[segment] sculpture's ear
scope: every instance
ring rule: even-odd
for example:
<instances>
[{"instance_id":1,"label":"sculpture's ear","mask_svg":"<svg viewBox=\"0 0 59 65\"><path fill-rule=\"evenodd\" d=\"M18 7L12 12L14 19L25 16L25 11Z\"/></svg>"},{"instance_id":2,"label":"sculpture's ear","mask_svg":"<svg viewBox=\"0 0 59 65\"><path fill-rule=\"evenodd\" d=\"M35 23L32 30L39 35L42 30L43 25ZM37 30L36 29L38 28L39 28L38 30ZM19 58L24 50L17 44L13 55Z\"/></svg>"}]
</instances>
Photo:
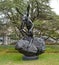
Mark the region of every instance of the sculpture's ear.
<instances>
[{"instance_id":1,"label":"sculpture's ear","mask_svg":"<svg viewBox=\"0 0 59 65\"><path fill-rule=\"evenodd\" d=\"M22 17L23 15L16 6L16 10Z\"/></svg>"},{"instance_id":2,"label":"sculpture's ear","mask_svg":"<svg viewBox=\"0 0 59 65\"><path fill-rule=\"evenodd\" d=\"M29 16L30 4L28 4L27 11L27 18Z\"/></svg>"}]
</instances>

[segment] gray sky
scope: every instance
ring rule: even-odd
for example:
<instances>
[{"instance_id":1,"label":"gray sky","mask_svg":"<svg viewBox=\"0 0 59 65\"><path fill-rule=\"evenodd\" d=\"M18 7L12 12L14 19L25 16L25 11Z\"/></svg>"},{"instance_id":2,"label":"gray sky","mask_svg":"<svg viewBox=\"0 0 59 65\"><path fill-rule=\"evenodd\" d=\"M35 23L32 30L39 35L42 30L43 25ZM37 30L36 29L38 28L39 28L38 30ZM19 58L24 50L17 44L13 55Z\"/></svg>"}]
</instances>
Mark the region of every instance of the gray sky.
<instances>
[{"instance_id":1,"label":"gray sky","mask_svg":"<svg viewBox=\"0 0 59 65\"><path fill-rule=\"evenodd\" d=\"M56 14L58 14L59 16L59 0L51 0L50 5L53 9L54 12L55 10Z\"/></svg>"}]
</instances>

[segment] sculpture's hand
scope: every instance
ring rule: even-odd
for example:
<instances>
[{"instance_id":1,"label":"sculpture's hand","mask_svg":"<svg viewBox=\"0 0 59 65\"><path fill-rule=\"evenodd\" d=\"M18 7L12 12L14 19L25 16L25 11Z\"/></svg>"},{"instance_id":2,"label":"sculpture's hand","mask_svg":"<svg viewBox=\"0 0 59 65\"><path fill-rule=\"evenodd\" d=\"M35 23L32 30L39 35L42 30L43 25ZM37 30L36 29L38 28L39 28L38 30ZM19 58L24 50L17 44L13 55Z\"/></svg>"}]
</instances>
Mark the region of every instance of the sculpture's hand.
<instances>
[{"instance_id":1,"label":"sculpture's hand","mask_svg":"<svg viewBox=\"0 0 59 65\"><path fill-rule=\"evenodd\" d=\"M25 32L25 29L22 30Z\"/></svg>"},{"instance_id":2,"label":"sculpture's hand","mask_svg":"<svg viewBox=\"0 0 59 65\"><path fill-rule=\"evenodd\" d=\"M27 32L23 29L21 29L20 32Z\"/></svg>"},{"instance_id":3,"label":"sculpture's hand","mask_svg":"<svg viewBox=\"0 0 59 65\"><path fill-rule=\"evenodd\" d=\"M31 28L29 31L30 32L32 32Z\"/></svg>"}]
</instances>

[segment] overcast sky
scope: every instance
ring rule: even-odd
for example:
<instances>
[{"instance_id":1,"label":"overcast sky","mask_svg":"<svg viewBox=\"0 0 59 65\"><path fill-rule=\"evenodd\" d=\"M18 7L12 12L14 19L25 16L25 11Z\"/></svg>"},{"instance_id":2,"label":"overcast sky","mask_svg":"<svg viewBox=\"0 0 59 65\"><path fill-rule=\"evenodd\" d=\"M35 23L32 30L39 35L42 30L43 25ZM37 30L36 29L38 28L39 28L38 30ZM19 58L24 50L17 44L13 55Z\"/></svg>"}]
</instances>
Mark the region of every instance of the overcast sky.
<instances>
[{"instance_id":1,"label":"overcast sky","mask_svg":"<svg viewBox=\"0 0 59 65\"><path fill-rule=\"evenodd\" d=\"M58 14L59 16L59 0L51 0L50 5L53 9L54 12L55 10L56 14Z\"/></svg>"}]
</instances>

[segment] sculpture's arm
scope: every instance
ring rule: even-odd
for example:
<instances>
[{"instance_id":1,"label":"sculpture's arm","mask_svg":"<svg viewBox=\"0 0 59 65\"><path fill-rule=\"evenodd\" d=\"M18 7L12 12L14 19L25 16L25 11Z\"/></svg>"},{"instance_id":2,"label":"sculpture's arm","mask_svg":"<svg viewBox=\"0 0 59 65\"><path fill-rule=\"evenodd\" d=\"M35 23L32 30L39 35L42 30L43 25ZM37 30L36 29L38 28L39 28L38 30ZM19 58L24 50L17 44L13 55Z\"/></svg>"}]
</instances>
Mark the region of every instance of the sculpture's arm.
<instances>
[{"instance_id":1,"label":"sculpture's arm","mask_svg":"<svg viewBox=\"0 0 59 65\"><path fill-rule=\"evenodd\" d=\"M20 31L23 36L24 36L24 32L27 36L29 34L27 33L26 32L24 29L24 27L25 25L23 21L21 24Z\"/></svg>"},{"instance_id":2,"label":"sculpture's arm","mask_svg":"<svg viewBox=\"0 0 59 65\"><path fill-rule=\"evenodd\" d=\"M32 23L30 30L28 31L32 31L34 27L34 25L30 19L31 25Z\"/></svg>"},{"instance_id":3,"label":"sculpture's arm","mask_svg":"<svg viewBox=\"0 0 59 65\"><path fill-rule=\"evenodd\" d=\"M24 29L24 24L25 26L24 22L21 22L20 30Z\"/></svg>"},{"instance_id":4,"label":"sculpture's arm","mask_svg":"<svg viewBox=\"0 0 59 65\"><path fill-rule=\"evenodd\" d=\"M32 25L31 30L33 30L34 26L33 22Z\"/></svg>"}]
</instances>

